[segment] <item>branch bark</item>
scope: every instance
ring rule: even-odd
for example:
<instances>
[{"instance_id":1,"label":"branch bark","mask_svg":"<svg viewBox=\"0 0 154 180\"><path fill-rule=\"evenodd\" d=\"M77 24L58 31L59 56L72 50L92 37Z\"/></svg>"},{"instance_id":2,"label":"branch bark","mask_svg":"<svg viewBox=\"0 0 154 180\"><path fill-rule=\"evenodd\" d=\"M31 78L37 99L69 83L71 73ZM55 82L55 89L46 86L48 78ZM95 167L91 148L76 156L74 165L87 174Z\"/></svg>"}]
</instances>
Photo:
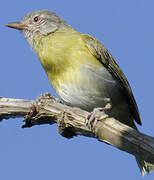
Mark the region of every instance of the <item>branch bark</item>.
<instances>
[{"instance_id":1,"label":"branch bark","mask_svg":"<svg viewBox=\"0 0 154 180\"><path fill-rule=\"evenodd\" d=\"M86 125L85 120L89 113L85 111L80 109L67 106L61 103L56 101L50 97L46 98L45 96L35 101L0 97L0 120L19 117L24 117L25 125L22 127L30 127L34 125L49 124L57 123L59 133L65 137L70 138L76 135L81 135L96 138L100 141L107 143L116 147L121 150L125 151L131 154L136 155L140 157L144 160L154 165L154 138L139 132L121 123L117 120L107 115L103 112L98 114L97 117L98 121L94 129L89 129Z\"/></svg>"}]
</instances>

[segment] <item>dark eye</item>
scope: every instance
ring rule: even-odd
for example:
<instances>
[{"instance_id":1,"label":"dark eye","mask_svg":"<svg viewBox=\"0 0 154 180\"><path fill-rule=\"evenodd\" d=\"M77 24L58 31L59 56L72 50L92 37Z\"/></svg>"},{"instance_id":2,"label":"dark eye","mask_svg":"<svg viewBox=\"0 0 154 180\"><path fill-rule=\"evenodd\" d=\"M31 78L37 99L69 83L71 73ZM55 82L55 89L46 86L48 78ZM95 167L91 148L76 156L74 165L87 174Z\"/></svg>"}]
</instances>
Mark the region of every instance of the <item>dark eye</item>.
<instances>
[{"instance_id":1,"label":"dark eye","mask_svg":"<svg viewBox=\"0 0 154 180\"><path fill-rule=\"evenodd\" d=\"M38 22L40 19L40 17L39 16L35 16L34 18L34 22Z\"/></svg>"}]
</instances>

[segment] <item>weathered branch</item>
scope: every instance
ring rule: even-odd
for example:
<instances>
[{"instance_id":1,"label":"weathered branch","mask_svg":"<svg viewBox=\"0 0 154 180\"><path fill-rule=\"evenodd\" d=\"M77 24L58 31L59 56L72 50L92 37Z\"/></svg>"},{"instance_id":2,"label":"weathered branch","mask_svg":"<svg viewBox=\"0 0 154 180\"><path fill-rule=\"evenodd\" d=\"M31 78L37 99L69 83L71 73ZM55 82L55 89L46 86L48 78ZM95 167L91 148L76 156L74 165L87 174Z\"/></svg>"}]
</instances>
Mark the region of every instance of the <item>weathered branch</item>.
<instances>
[{"instance_id":1,"label":"weathered branch","mask_svg":"<svg viewBox=\"0 0 154 180\"><path fill-rule=\"evenodd\" d=\"M95 129L91 130L86 126L85 120L89 113L78 108L69 107L61 103L57 102L51 98L44 98L43 100L39 100L35 101L18 99L4 98L0 97L0 120L5 119L25 116L25 125L22 127L30 127L34 125L38 125L47 123L48 124L58 123L58 129L60 134L68 138L69 138L75 135L82 135L96 138L100 141L102 141L119 148L119 149L140 157L146 161L154 165L154 138L141 133L121 123L115 119L109 117L103 113L101 113L97 116L98 120L97 125L96 123Z\"/></svg>"}]
</instances>

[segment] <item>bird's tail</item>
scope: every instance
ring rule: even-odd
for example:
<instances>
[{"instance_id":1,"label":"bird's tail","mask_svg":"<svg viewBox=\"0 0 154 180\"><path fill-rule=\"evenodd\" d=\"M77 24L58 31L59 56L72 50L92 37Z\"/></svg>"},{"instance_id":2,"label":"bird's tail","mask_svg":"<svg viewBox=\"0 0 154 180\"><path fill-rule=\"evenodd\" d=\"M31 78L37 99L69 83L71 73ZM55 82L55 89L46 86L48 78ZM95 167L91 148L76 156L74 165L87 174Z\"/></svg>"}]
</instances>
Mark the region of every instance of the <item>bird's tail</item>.
<instances>
[{"instance_id":1,"label":"bird's tail","mask_svg":"<svg viewBox=\"0 0 154 180\"><path fill-rule=\"evenodd\" d=\"M142 174L143 177L146 173L149 173L154 170L154 165L147 162L143 160L139 157L135 156L137 157L135 157L140 170Z\"/></svg>"}]
</instances>

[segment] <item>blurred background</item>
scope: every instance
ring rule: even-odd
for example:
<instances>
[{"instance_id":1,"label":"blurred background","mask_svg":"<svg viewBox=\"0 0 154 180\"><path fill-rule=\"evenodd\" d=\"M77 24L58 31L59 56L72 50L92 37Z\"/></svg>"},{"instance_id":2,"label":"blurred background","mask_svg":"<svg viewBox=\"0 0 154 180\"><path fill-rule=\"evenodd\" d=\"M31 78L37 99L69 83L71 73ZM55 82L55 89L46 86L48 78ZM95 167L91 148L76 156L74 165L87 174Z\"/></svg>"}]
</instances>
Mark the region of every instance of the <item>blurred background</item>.
<instances>
[{"instance_id":1,"label":"blurred background","mask_svg":"<svg viewBox=\"0 0 154 180\"><path fill-rule=\"evenodd\" d=\"M20 32L3 26L7 23L18 21L29 12L41 9L48 9L55 12L62 17L77 30L83 33L91 34L101 41L109 50L124 72L130 83L139 108L143 123L143 127L139 127L140 131L154 137L153 102L154 104L154 44L154 0L131 0L127 1L119 0L96 0L98 1L82 0L75 1L69 0L65 1L59 0L54 1L48 0L39 1L33 0L22 1L20 0L6 0L1 2L0 11L0 47L1 51L0 66L0 96L13 98L32 99L36 99L39 94L46 92L51 92L54 96L55 94L49 83L48 79L35 54L31 49ZM75 180L82 179L123 179L128 180L133 179L138 180L142 178L133 156L108 145L99 142L95 139L80 136L68 140L58 134L56 125L51 126L49 125L35 126L31 128L22 129L22 118L5 120L0 125L0 179L7 180L12 179L19 180L35 179L39 180L60 179L71 179ZM144 179L154 180L154 173L152 173Z\"/></svg>"}]
</instances>

